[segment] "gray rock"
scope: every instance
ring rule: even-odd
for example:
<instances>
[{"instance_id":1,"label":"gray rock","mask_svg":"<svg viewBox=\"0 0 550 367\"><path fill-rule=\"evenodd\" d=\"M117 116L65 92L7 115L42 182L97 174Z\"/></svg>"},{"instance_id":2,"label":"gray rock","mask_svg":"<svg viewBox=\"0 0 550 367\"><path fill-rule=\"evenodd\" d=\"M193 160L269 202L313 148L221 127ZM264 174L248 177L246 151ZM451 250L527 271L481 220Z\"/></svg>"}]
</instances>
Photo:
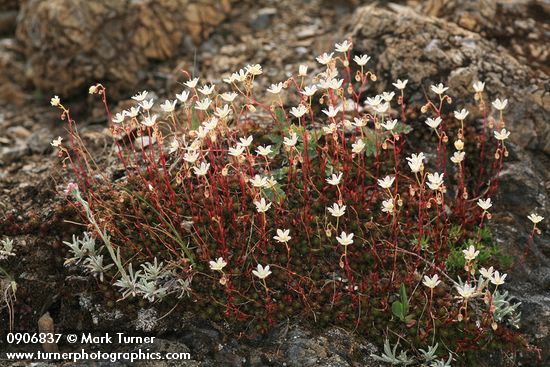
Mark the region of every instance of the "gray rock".
<instances>
[{"instance_id":1,"label":"gray rock","mask_svg":"<svg viewBox=\"0 0 550 367\"><path fill-rule=\"evenodd\" d=\"M29 148L32 153L40 154L44 154L52 149L51 142L54 137L51 136L51 130L47 128L39 128L28 136L26 142Z\"/></svg>"}]
</instances>

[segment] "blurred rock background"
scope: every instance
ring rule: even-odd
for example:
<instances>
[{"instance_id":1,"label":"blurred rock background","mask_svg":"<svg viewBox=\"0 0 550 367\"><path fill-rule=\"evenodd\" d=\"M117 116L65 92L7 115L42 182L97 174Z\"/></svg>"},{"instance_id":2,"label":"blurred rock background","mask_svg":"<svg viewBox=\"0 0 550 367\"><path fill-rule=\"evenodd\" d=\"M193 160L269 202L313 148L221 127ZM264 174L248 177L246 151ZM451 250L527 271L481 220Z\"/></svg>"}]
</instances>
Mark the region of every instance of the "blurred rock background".
<instances>
[{"instance_id":1,"label":"blurred rock background","mask_svg":"<svg viewBox=\"0 0 550 367\"><path fill-rule=\"evenodd\" d=\"M512 256L521 256L526 246L529 223L526 216L535 209L546 218L542 225L543 235L538 238L527 261L510 274L508 288L523 304L523 330L542 351L543 361L523 360L528 365L550 365L550 237L548 233L550 216L550 124L549 120L550 98L550 0L405 0L401 1L321 0L20 0L0 0L0 219L11 217L24 221L31 212L44 222L52 217L52 208L59 200L50 174L58 162L48 143L64 130L56 112L48 104L54 93L69 103L78 120L83 123L82 132L95 139L106 139L104 115L86 92L91 83L101 82L107 87L113 104L126 99L138 90L153 90L160 96L181 91L182 69L211 82L220 82L221 78L249 63L261 63L265 74L257 80L265 86L296 73L299 64L306 62L314 72L318 67L313 57L332 48L335 43L351 36L356 52L373 56L369 65L375 69L379 80L368 93L372 94L392 89L391 82L408 77L407 98L412 102L422 102L430 84L441 82L450 87L451 96L465 108L473 107L472 81L485 80L488 99L508 98L507 125L512 132L509 157L504 169L494 212L496 240ZM60 239L39 236L35 233L5 233L27 244L21 262L40 270L47 283L38 285L31 275L22 286L22 301L32 310L47 310L53 302L44 302L45 294L52 293L66 280L54 261L57 254L51 244ZM291 359L288 365L305 366L349 366L358 360L328 342L331 333L313 338L305 331L295 330L297 343L281 342ZM235 344L229 350L239 359L257 360L260 366L274 345L260 344L253 351ZM222 358L214 350L209 358ZM373 346L359 343L365 351ZM325 356L322 363L313 356Z\"/></svg>"}]
</instances>

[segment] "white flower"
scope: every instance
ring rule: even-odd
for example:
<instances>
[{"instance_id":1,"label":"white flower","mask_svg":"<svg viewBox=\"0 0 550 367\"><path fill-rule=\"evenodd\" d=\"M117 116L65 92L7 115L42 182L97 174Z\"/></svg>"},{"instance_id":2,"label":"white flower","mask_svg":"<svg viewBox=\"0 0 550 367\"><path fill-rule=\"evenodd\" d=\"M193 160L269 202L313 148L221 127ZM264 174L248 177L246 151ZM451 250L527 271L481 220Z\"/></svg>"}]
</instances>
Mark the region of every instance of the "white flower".
<instances>
[{"instance_id":1,"label":"white flower","mask_svg":"<svg viewBox=\"0 0 550 367\"><path fill-rule=\"evenodd\" d=\"M286 137L283 140L283 144L289 147L292 147L296 145L298 138L297 134L294 132L292 132L290 138Z\"/></svg>"},{"instance_id":2,"label":"white flower","mask_svg":"<svg viewBox=\"0 0 550 367\"><path fill-rule=\"evenodd\" d=\"M321 64L325 65L331 62L334 53L329 54L325 53L316 58L317 61Z\"/></svg>"},{"instance_id":3,"label":"white flower","mask_svg":"<svg viewBox=\"0 0 550 367\"><path fill-rule=\"evenodd\" d=\"M144 101L148 93L149 92L145 90L141 92L131 97L131 98L138 102L140 102Z\"/></svg>"},{"instance_id":4,"label":"white flower","mask_svg":"<svg viewBox=\"0 0 550 367\"><path fill-rule=\"evenodd\" d=\"M491 198L488 198L484 200L480 198L477 203L477 205L485 211L489 209L492 205L491 200Z\"/></svg>"},{"instance_id":5,"label":"white flower","mask_svg":"<svg viewBox=\"0 0 550 367\"><path fill-rule=\"evenodd\" d=\"M433 174L428 174L428 185L431 190L438 190L443 183L443 178L444 174L439 175L437 172Z\"/></svg>"},{"instance_id":6,"label":"white flower","mask_svg":"<svg viewBox=\"0 0 550 367\"><path fill-rule=\"evenodd\" d=\"M195 108L195 109L200 110L207 110L212 102L213 101L209 98L207 97L200 101L196 101Z\"/></svg>"},{"instance_id":7,"label":"white flower","mask_svg":"<svg viewBox=\"0 0 550 367\"><path fill-rule=\"evenodd\" d=\"M359 56L355 56L353 59L359 66L363 66L367 64L371 57L367 55L363 55Z\"/></svg>"},{"instance_id":8,"label":"white flower","mask_svg":"<svg viewBox=\"0 0 550 367\"><path fill-rule=\"evenodd\" d=\"M395 94L395 92L383 92L381 96L384 101L389 102L392 100Z\"/></svg>"},{"instance_id":9,"label":"white flower","mask_svg":"<svg viewBox=\"0 0 550 367\"><path fill-rule=\"evenodd\" d=\"M302 94L309 97L313 96L318 89L317 88L314 84L313 86L305 86L303 91L299 92Z\"/></svg>"},{"instance_id":10,"label":"white flower","mask_svg":"<svg viewBox=\"0 0 550 367\"><path fill-rule=\"evenodd\" d=\"M245 68L248 74L255 76L262 74L263 72L262 68L260 64L254 64L252 65L247 65Z\"/></svg>"},{"instance_id":11,"label":"white flower","mask_svg":"<svg viewBox=\"0 0 550 367\"><path fill-rule=\"evenodd\" d=\"M461 285L456 285L455 287L460 295L460 296L466 300L467 300L474 295L476 288L471 286L467 283L463 284L465 285L459 286Z\"/></svg>"},{"instance_id":12,"label":"white flower","mask_svg":"<svg viewBox=\"0 0 550 367\"><path fill-rule=\"evenodd\" d=\"M482 267L479 271L480 274L487 279L488 279L492 278L494 270L492 265L489 269L487 269L484 267Z\"/></svg>"},{"instance_id":13,"label":"white flower","mask_svg":"<svg viewBox=\"0 0 550 367\"><path fill-rule=\"evenodd\" d=\"M298 118L302 117L304 114L308 112L308 108L301 104L297 107L292 107L290 111L291 114Z\"/></svg>"},{"instance_id":14,"label":"white flower","mask_svg":"<svg viewBox=\"0 0 550 367\"><path fill-rule=\"evenodd\" d=\"M505 109L508 103L508 101L509 100L505 99L501 101L498 97L496 100L492 102L492 104L497 110L501 111Z\"/></svg>"},{"instance_id":15,"label":"white flower","mask_svg":"<svg viewBox=\"0 0 550 367\"><path fill-rule=\"evenodd\" d=\"M261 200L259 201L255 201L254 203L256 207L258 213L263 213L265 212L271 207L272 203L266 203L266 202L265 198L261 198Z\"/></svg>"},{"instance_id":16,"label":"white flower","mask_svg":"<svg viewBox=\"0 0 550 367\"><path fill-rule=\"evenodd\" d=\"M340 88L341 87L343 83L343 79L330 78L328 79L320 79L318 84L320 88L325 89L332 89L336 90Z\"/></svg>"},{"instance_id":17,"label":"white flower","mask_svg":"<svg viewBox=\"0 0 550 367\"><path fill-rule=\"evenodd\" d=\"M439 95L443 94L447 89L448 91L448 87L443 87L445 86L441 83L437 84L439 85L433 85L431 86L431 90L435 93Z\"/></svg>"},{"instance_id":18,"label":"white flower","mask_svg":"<svg viewBox=\"0 0 550 367\"><path fill-rule=\"evenodd\" d=\"M382 203L382 212L391 213L393 213L394 209L394 203L393 198L389 198L391 199L385 200Z\"/></svg>"},{"instance_id":19,"label":"white flower","mask_svg":"<svg viewBox=\"0 0 550 367\"><path fill-rule=\"evenodd\" d=\"M464 142L461 140L459 139L454 142L454 147L458 150L460 151L463 150L464 146Z\"/></svg>"},{"instance_id":20,"label":"white flower","mask_svg":"<svg viewBox=\"0 0 550 367\"><path fill-rule=\"evenodd\" d=\"M272 153L271 145L266 145L268 146L258 146L256 150L256 152L257 154L262 156L265 157Z\"/></svg>"},{"instance_id":21,"label":"white flower","mask_svg":"<svg viewBox=\"0 0 550 367\"><path fill-rule=\"evenodd\" d=\"M123 112L118 112L120 113L116 113L112 118L112 122L117 124L123 122L125 118L125 113Z\"/></svg>"},{"instance_id":22,"label":"white flower","mask_svg":"<svg viewBox=\"0 0 550 367\"><path fill-rule=\"evenodd\" d=\"M379 113L386 113L389 108L390 104L386 102L381 104L380 104L374 107L375 111Z\"/></svg>"},{"instance_id":23,"label":"white flower","mask_svg":"<svg viewBox=\"0 0 550 367\"><path fill-rule=\"evenodd\" d=\"M494 131L494 135L496 139L502 141L508 138L510 134L511 133L504 128L499 132L498 131Z\"/></svg>"},{"instance_id":24,"label":"white flower","mask_svg":"<svg viewBox=\"0 0 550 367\"><path fill-rule=\"evenodd\" d=\"M188 99L189 95L189 91L183 91L179 94L176 94L176 98L182 103L185 103Z\"/></svg>"},{"instance_id":25,"label":"white flower","mask_svg":"<svg viewBox=\"0 0 550 367\"><path fill-rule=\"evenodd\" d=\"M169 154L170 152L170 154L175 152L179 150L180 148L180 144L176 137L174 138L170 144Z\"/></svg>"},{"instance_id":26,"label":"white flower","mask_svg":"<svg viewBox=\"0 0 550 367\"><path fill-rule=\"evenodd\" d=\"M362 139L357 139L355 143L352 143L352 152L357 154L361 153L364 149L366 145Z\"/></svg>"},{"instance_id":27,"label":"white flower","mask_svg":"<svg viewBox=\"0 0 550 367\"><path fill-rule=\"evenodd\" d=\"M335 50L338 52L345 53L351 48L352 44L346 40L340 44L336 43L335 46Z\"/></svg>"},{"instance_id":28,"label":"white flower","mask_svg":"<svg viewBox=\"0 0 550 367\"><path fill-rule=\"evenodd\" d=\"M212 116L210 120L206 121L204 121L202 125L207 129L210 131L216 128L218 124L218 119L216 116Z\"/></svg>"},{"instance_id":29,"label":"white flower","mask_svg":"<svg viewBox=\"0 0 550 367\"><path fill-rule=\"evenodd\" d=\"M420 172L421 169L423 165L423 161L425 158L425 156L423 152L416 154L412 153L411 157L407 157L406 159L411 170L414 173Z\"/></svg>"},{"instance_id":30,"label":"white flower","mask_svg":"<svg viewBox=\"0 0 550 367\"><path fill-rule=\"evenodd\" d=\"M277 183L276 179L272 176L270 176L267 180L267 187L270 188L274 188Z\"/></svg>"},{"instance_id":31,"label":"white flower","mask_svg":"<svg viewBox=\"0 0 550 367\"><path fill-rule=\"evenodd\" d=\"M495 271L490 279L491 283L498 286L504 284L504 281L507 276L507 274L500 274L499 271Z\"/></svg>"},{"instance_id":32,"label":"white flower","mask_svg":"<svg viewBox=\"0 0 550 367\"><path fill-rule=\"evenodd\" d=\"M187 162L188 162L192 164L196 162L200 155L200 152L192 149L190 150L184 154L183 159Z\"/></svg>"},{"instance_id":33,"label":"white flower","mask_svg":"<svg viewBox=\"0 0 550 367\"><path fill-rule=\"evenodd\" d=\"M156 119L159 117L155 114L156 115L149 116L145 116L143 121L141 123L146 126L148 127L152 127L156 123Z\"/></svg>"},{"instance_id":34,"label":"white flower","mask_svg":"<svg viewBox=\"0 0 550 367\"><path fill-rule=\"evenodd\" d=\"M154 103L153 99L149 99L151 100L145 100L140 103L141 108L146 111L151 109Z\"/></svg>"},{"instance_id":35,"label":"white flower","mask_svg":"<svg viewBox=\"0 0 550 367\"><path fill-rule=\"evenodd\" d=\"M450 158L452 162L456 164L459 164L464 160L465 154L464 150L459 152L454 152L453 157Z\"/></svg>"},{"instance_id":36,"label":"white flower","mask_svg":"<svg viewBox=\"0 0 550 367\"><path fill-rule=\"evenodd\" d=\"M233 92L227 92L220 95L223 100L229 103L231 103L238 95L237 93Z\"/></svg>"},{"instance_id":37,"label":"white flower","mask_svg":"<svg viewBox=\"0 0 550 367\"><path fill-rule=\"evenodd\" d=\"M270 271L270 267L269 265L265 266L265 269L262 265L258 264L257 266L257 270L253 270L252 273L257 277L260 279L264 279L268 277L272 272Z\"/></svg>"},{"instance_id":38,"label":"white flower","mask_svg":"<svg viewBox=\"0 0 550 367\"><path fill-rule=\"evenodd\" d=\"M231 75L231 79L234 81L244 82L246 79L248 74L246 70L242 69L241 69L237 72L236 72Z\"/></svg>"},{"instance_id":39,"label":"white flower","mask_svg":"<svg viewBox=\"0 0 550 367\"><path fill-rule=\"evenodd\" d=\"M337 218L340 217L345 214L346 207L345 205L341 205L341 207L338 203L334 203L332 207L327 207L327 209L332 216Z\"/></svg>"},{"instance_id":40,"label":"white flower","mask_svg":"<svg viewBox=\"0 0 550 367\"><path fill-rule=\"evenodd\" d=\"M169 113L174 111L176 106L177 100L169 101L171 100L167 100L162 104L160 106L161 108L164 112Z\"/></svg>"},{"instance_id":41,"label":"white flower","mask_svg":"<svg viewBox=\"0 0 550 367\"><path fill-rule=\"evenodd\" d=\"M256 174L253 179L249 179L248 181L255 187L265 187L267 184L267 177L261 177L260 175Z\"/></svg>"},{"instance_id":42,"label":"white flower","mask_svg":"<svg viewBox=\"0 0 550 367\"><path fill-rule=\"evenodd\" d=\"M535 213L531 213L528 217L528 218L532 223L537 224L543 220L545 218Z\"/></svg>"},{"instance_id":43,"label":"white flower","mask_svg":"<svg viewBox=\"0 0 550 367\"><path fill-rule=\"evenodd\" d=\"M331 177L327 178L326 179L327 183L331 185L336 186L340 184L340 181L343 175L341 172L337 175L333 173Z\"/></svg>"},{"instance_id":44,"label":"white flower","mask_svg":"<svg viewBox=\"0 0 550 367\"><path fill-rule=\"evenodd\" d=\"M485 84L486 83L479 81L477 81L473 83L473 85L474 91L479 93L483 92Z\"/></svg>"},{"instance_id":45,"label":"white flower","mask_svg":"<svg viewBox=\"0 0 550 367\"><path fill-rule=\"evenodd\" d=\"M232 84L235 80L235 75L233 74L226 78L223 78L223 80L225 83Z\"/></svg>"},{"instance_id":46,"label":"white flower","mask_svg":"<svg viewBox=\"0 0 550 367\"><path fill-rule=\"evenodd\" d=\"M216 111L214 114L220 118L222 118L222 119L226 117L232 112L228 105L224 105L222 108L218 107L216 107Z\"/></svg>"},{"instance_id":47,"label":"white flower","mask_svg":"<svg viewBox=\"0 0 550 367\"><path fill-rule=\"evenodd\" d=\"M367 97L365 103L371 106L371 107L375 107L381 104L382 102L382 97L381 95L377 95L374 97Z\"/></svg>"},{"instance_id":48,"label":"white flower","mask_svg":"<svg viewBox=\"0 0 550 367\"><path fill-rule=\"evenodd\" d=\"M277 94L280 93L283 88L284 84L281 82L277 83L279 84L271 84L270 88L267 89L268 92L273 94Z\"/></svg>"},{"instance_id":49,"label":"white flower","mask_svg":"<svg viewBox=\"0 0 550 367\"><path fill-rule=\"evenodd\" d=\"M392 120L388 120L384 123L381 124L385 129L389 131L393 130L393 129L396 125L398 121L396 120L398 119L394 119Z\"/></svg>"},{"instance_id":50,"label":"white flower","mask_svg":"<svg viewBox=\"0 0 550 367\"><path fill-rule=\"evenodd\" d=\"M335 123L330 123L328 127L323 127L323 129L324 133L328 135L332 134L337 131L337 126L339 126Z\"/></svg>"},{"instance_id":51,"label":"white flower","mask_svg":"<svg viewBox=\"0 0 550 367\"><path fill-rule=\"evenodd\" d=\"M93 94L98 93L99 88L100 84L96 84L91 86L90 85L88 92L90 93L88 94Z\"/></svg>"},{"instance_id":52,"label":"white flower","mask_svg":"<svg viewBox=\"0 0 550 367\"><path fill-rule=\"evenodd\" d=\"M191 79L183 84L192 89L195 88L199 80L198 76L197 78Z\"/></svg>"},{"instance_id":53,"label":"white flower","mask_svg":"<svg viewBox=\"0 0 550 367\"><path fill-rule=\"evenodd\" d=\"M202 94L207 96L213 93L214 91L215 85L204 85L202 88L198 88L198 91Z\"/></svg>"},{"instance_id":54,"label":"white flower","mask_svg":"<svg viewBox=\"0 0 550 367\"><path fill-rule=\"evenodd\" d=\"M223 269L227 264L227 262L221 257L220 257L215 261L211 261L209 262L210 266L210 269L214 271L222 271Z\"/></svg>"},{"instance_id":55,"label":"white flower","mask_svg":"<svg viewBox=\"0 0 550 367\"><path fill-rule=\"evenodd\" d=\"M128 117L133 118L138 116L140 109L140 107L138 106L136 107L132 107L127 111L125 111L125 113Z\"/></svg>"},{"instance_id":56,"label":"white flower","mask_svg":"<svg viewBox=\"0 0 550 367\"><path fill-rule=\"evenodd\" d=\"M276 240L281 243L285 243L289 241L293 237L289 236L289 232L290 233L289 229L284 230L278 229L277 230L277 235L273 237Z\"/></svg>"},{"instance_id":57,"label":"white flower","mask_svg":"<svg viewBox=\"0 0 550 367\"><path fill-rule=\"evenodd\" d=\"M330 104L328 111L327 110L323 110L321 111L327 115L327 116L332 118L334 117L340 112L341 108L339 105L336 109L331 105Z\"/></svg>"},{"instance_id":58,"label":"white flower","mask_svg":"<svg viewBox=\"0 0 550 367\"><path fill-rule=\"evenodd\" d=\"M239 143L236 144L239 145L246 147L250 146L253 140L253 136L251 135L246 138L241 138L239 139Z\"/></svg>"},{"instance_id":59,"label":"white flower","mask_svg":"<svg viewBox=\"0 0 550 367\"><path fill-rule=\"evenodd\" d=\"M431 118L427 118L426 123L429 126L434 129L438 129L436 128L441 124L442 120L439 116L434 119Z\"/></svg>"},{"instance_id":60,"label":"white flower","mask_svg":"<svg viewBox=\"0 0 550 367\"><path fill-rule=\"evenodd\" d=\"M392 83L397 89L402 90L405 88L408 82L408 80L407 79L402 81L402 80L399 79L395 82L397 83Z\"/></svg>"},{"instance_id":61,"label":"white flower","mask_svg":"<svg viewBox=\"0 0 550 367\"><path fill-rule=\"evenodd\" d=\"M363 117L363 118L354 117L354 120L353 125L357 127L363 127L367 125L367 119Z\"/></svg>"},{"instance_id":62,"label":"white flower","mask_svg":"<svg viewBox=\"0 0 550 367\"><path fill-rule=\"evenodd\" d=\"M433 289L438 285L441 283L438 274L434 274L433 277L428 277L426 274L424 277L423 284L427 287L431 289Z\"/></svg>"},{"instance_id":63,"label":"white flower","mask_svg":"<svg viewBox=\"0 0 550 367\"><path fill-rule=\"evenodd\" d=\"M392 186L395 179L395 177L387 176L382 179L378 179L378 185L383 188L386 189L390 188Z\"/></svg>"},{"instance_id":64,"label":"white flower","mask_svg":"<svg viewBox=\"0 0 550 367\"><path fill-rule=\"evenodd\" d=\"M208 170L210 167L210 163L201 162L200 166L198 167L193 167L193 168L195 175L199 176L203 176L207 174Z\"/></svg>"},{"instance_id":65,"label":"white flower","mask_svg":"<svg viewBox=\"0 0 550 367\"><path fill-rule=\"evenodd\" d=\"M469 261L474 260L479 254L479 250L476 250L474 246L470 244L469 248L462 251L464 255L464 258Z\"/></svg>"},{"instance_id":66,"label":"white flower","mask_svg":"<svg viewBox=\"0 0 550 367\"><path fill-rule=\"evenodd\" d=\"M61 146L61 143L63 139L59 136L58 138L53 140L50 144L52 145L50 146L57 147Z\"/></svg>"},{"instance_id":67,"label":"white flower","mask_svg":"<svg viewBox=\"0 0 550 367\"><path fill-rule=\"evenodd\" d=\"M306 65L301 64L300 66L299 64L299 71L298 75L302 77L308 76L307 75L308 66Z\"/></svg>"},{"instance_id":68,"label":"white flower","mask_svg":"<svg viewBox=\"0 0 550 367\"><path fill-rule=\"evenodd\" d=\"M466 109L463 109L459 111L454 111L454 115L456 119L460 120L464 120L469 113Z\"/></svg>"},{"instance_id":69,"label":"white flower","mask_svg":"<svg viewBox=\"0 0 550 367\"><path fill-rule=\"evenodd\" d=\"M200 139L202 139L206 137L210 131L207 127L203 126L199 126L197 133L197 137Z\"/></svg>"},{"instance_id":70,"label":"white flower","mask_svg":"<svg viewBox=\"0 0 550 367\"><path fill-rule=\"evenodd\" d=\"M352 233L348 234L347 235L345 231L342 231L340 237L337 236L336 238L339 244L343 246L347 246L351 244L353 244L353 240L354 234Z\"/></svg>"},{"instance_id":71,"label":"white flower","mask_svg":"<svg viewBox=\"0 0 550 367\"><path fill-rule=\"evenodd\" d=\"M235 157L238 157L244 152L245 148L245 147L239 144L236 145L238 146L234 148L230 147L228 150L228 154Z\"/></svg>"}]
</instances>

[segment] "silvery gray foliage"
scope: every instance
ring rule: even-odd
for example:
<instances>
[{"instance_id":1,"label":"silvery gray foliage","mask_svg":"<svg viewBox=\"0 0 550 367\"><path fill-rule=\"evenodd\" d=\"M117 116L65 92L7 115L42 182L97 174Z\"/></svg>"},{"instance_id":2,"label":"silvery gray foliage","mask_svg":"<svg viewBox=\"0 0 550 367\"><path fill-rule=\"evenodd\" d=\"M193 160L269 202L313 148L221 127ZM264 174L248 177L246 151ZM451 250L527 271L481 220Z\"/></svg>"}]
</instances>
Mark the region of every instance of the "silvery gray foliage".
<instances>
[{"instance_id":1,"label":"silvery gray foliage","mask_svg":"<svg viewBox=\"0 0 550 367\"><path fill-rule=\"evenodd\" d=\"M0 241L0 260L6 259L9 256L15 256L14 245L13 247L14 242L11 238L6 238Z\"/></svg>"},{"instance_id":2,"label":"silvery gray foliage","mask_svg":"<svg viewBox=\"0 0 550 367\"><path fill-rule=\"evenodd\" d=\"M493 304L495 308L494 315L495 321L500 322L506 322L510 325L516 328L519 328L521 313L517 311L518 307L522 304L519 302L512 304L512 298L507 291L501 294L498 290L493 293Z\"/></svg>"},{"instance_id":3,"label":"silvery gray foliage","mask_svg":"<svg viewBox=\"0 0 550 367\"><path fill-rule=\"evenodd\" d=\"M94 239L89 232L83 232L83 236L81 239L74 234L72 238L72 242L64 241L62 242L69 247L69 251L72 253L72 257L66 260L65 264L78 263L88 256L94 256L99 253L101 249L96 252L96 243Z\"/></svg>"},{"instance_id":4,"label":"silvery gray foliage","mask_svg":"<svg viewBox=\"0 0 550 367\"><path fill-rule=\"evenodd\" d=\"M401 351L398 355L396 354L399 343L396 343L392 350L390 343L387 338L384 343L384 353L380 356L373 354L370 355L376 360L398 366L407 366L412 364L415 362L413 358L409 357L405 351Z\"/></svg>"}]
</instances>

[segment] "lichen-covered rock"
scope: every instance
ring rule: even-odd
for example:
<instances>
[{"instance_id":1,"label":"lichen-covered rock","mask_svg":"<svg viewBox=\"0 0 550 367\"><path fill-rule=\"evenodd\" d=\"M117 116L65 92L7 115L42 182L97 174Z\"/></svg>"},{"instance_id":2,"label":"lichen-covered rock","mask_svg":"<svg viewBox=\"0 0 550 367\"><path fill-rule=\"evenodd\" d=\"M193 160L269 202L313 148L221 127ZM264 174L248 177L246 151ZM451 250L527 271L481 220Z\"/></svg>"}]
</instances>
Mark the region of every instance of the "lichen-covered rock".
<instances>
[{"instance_id":1,"label":"lichen-covered rock","mask_svg":"<svg viewBox=\"0 0 550 367\"><path fill-rule=\"evenodd\" d=\"M521 147L543 150L546 154L550 153L550 127L548 123L550 103L550 95L547 90L550 80L547 74L520 62L504 48L474 32L469 31L451 22L423 15L407 7L393 5L390 10L371 6L363 7L357 10L349 24L350 35L356 43L355 52L373 55L373 64L381 80L387 81L386 88L393 89L390 82L398 78L409 78L409 83L406 92L411 94L406 97L415 101L425 101L424 91L429 91L429 84L441 82L451 87L451 96L463 103L473 103L473 95L472 82L478 80L486 81L486 93L491 101L498 97L508 98L509 104L506 110L507 127L514 133L509 137ZM383 88L383 83L377 84Z\"/></svg>"},{"instance_id":2,"label":"lichen-covered rock","mask_svg":"<svg viewBox=\"0 0 550 367\"><path fill-rule=\"evenodd\" d=\"M521 61L542 69L547 73L550 71L549 63L550 59L550 44L548 38L550 27L548 20L550 16L550 2L542 0L429 0L418 3L418 10L424 14L445 19L453 22L464 28L480 34L484 37L495 41L506 48Z\"/></svg>"},{"instance_id":3,"label":"lichen-covered rock","mask_svg":"<svg viewBox=\"0 0 550 367\"><path fill-rule=\"evenodd\" d=\"M25 77L23 57L15 39L6 39L0 40L0 105L9 104L20 106L27 100L27 96L24 90L28 83L27 79Z\"/></svg>"},{"instance_id":4,"label":"lichen-covered rock","mask_svg":"<svg viewBox=\"0 0 550 367\"><path fill-rule=\"evenodd\" d=\"M200 42L223 20L230 9L230 0L143 0L139 1L121 0L106 1L94 0L29 0L22 3L17 30L17 38L24 46L27 59L27 75L38 88L63 95L82 89L94 82L106 82L110 88L132 90L139 77L138 73L152 62L168 59L181 51L186 38L196 43Z\"/></svg>"}]
</instances>

